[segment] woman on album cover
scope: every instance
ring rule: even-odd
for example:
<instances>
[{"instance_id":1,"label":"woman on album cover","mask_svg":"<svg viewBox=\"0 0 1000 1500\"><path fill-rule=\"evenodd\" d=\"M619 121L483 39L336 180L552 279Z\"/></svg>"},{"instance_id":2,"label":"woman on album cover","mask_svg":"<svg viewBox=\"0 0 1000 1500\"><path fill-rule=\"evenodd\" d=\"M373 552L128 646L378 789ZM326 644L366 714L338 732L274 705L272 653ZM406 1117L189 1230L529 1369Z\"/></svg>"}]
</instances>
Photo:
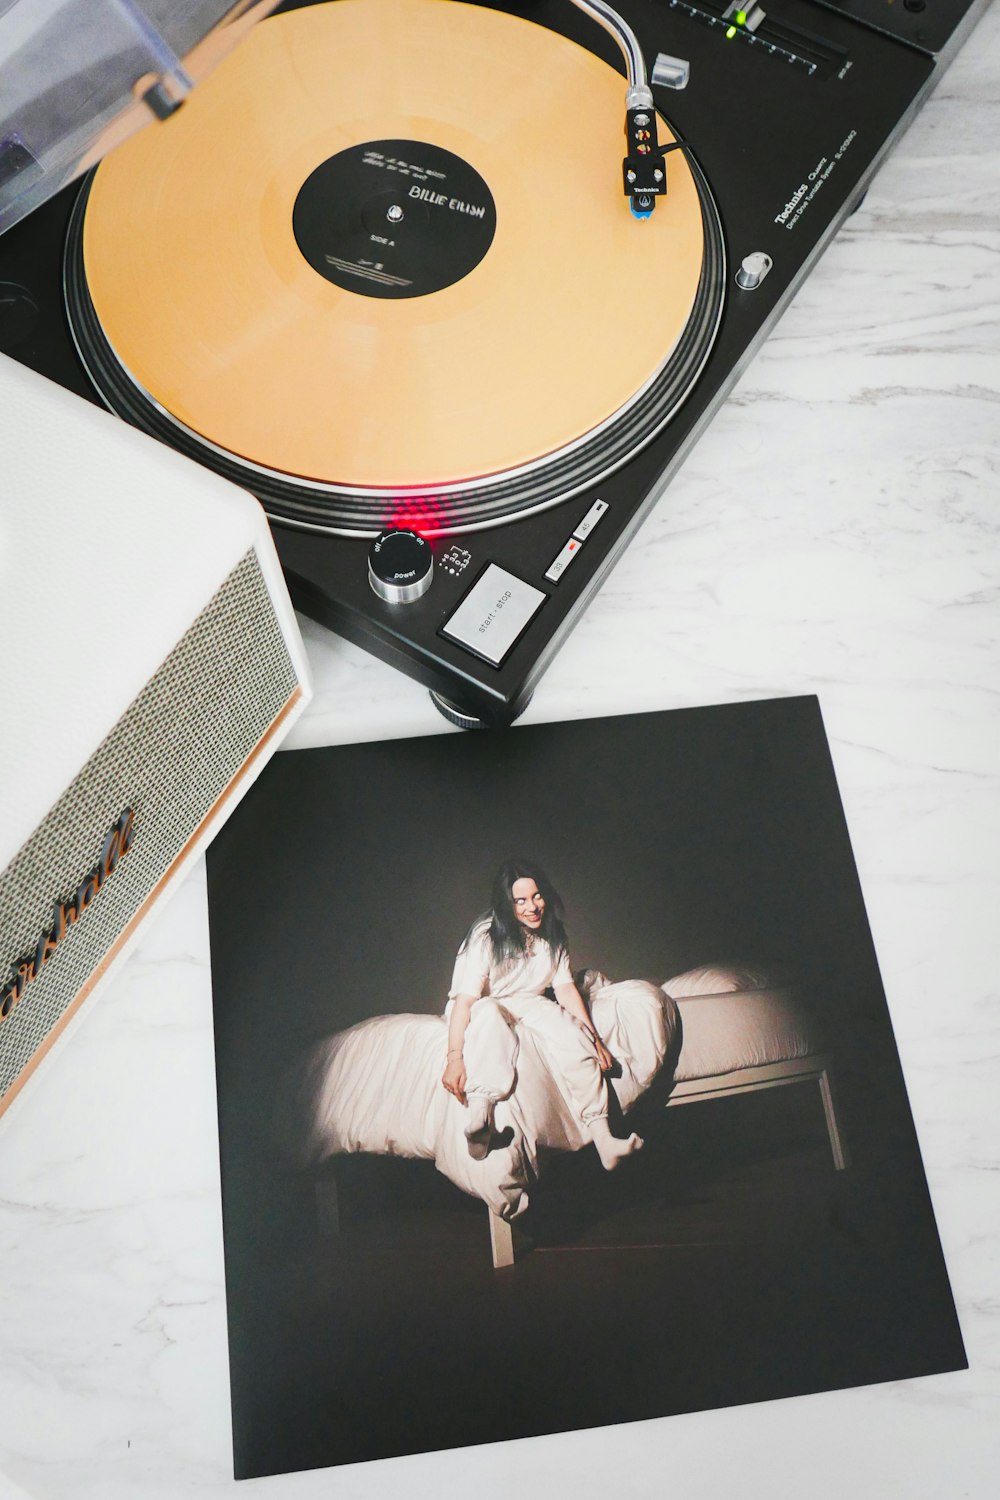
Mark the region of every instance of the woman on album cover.
<instances>
[{"instance_id":1,"label":"woman on album cover","mask_svg":"<svg viewBox=\"0 0 1000 1500\"><path fill-rule=\"evenodd\" d=\"M496 1100L507 1096L512 1085L511 1059L515 1024L534 1033L564 1085L571 1106L592 1140L606 1170L614 1169L624 1157L640 1149L644 1142L633 1132L626 1140L614 1136L609 1127L607 1074L615 1061L595 1029L572 974L559 895L537 863L515 858L502 864L494 879L490 909L472 925L458 952L445 1016L448 1021L448 1056L441 1084L470 1112L465 1133L472 1158L485 1159L493 1139L493 1108Z\"/></svg>"}]
</instances>

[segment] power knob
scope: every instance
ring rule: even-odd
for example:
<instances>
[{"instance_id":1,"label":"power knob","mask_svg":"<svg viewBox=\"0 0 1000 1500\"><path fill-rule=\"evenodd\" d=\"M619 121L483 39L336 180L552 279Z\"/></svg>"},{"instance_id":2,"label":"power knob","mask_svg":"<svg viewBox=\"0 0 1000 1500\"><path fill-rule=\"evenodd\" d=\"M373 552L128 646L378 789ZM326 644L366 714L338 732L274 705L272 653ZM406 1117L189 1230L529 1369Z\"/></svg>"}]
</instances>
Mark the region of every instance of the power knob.
<instances>
[{"instance_id":1,"label":"power knob","mask_svg":"<svg viewBox=\"0 0 1000 1500\"><path fill-rule=\"evenodd\" d=\"M382 532L371 545L368 556L369 581L374 592L387 603L398 604L410 603L420 598L430 586L433 576L433 554L429 543L416 532L406 529L390 528Z\"/></svg>"}]
</instances>

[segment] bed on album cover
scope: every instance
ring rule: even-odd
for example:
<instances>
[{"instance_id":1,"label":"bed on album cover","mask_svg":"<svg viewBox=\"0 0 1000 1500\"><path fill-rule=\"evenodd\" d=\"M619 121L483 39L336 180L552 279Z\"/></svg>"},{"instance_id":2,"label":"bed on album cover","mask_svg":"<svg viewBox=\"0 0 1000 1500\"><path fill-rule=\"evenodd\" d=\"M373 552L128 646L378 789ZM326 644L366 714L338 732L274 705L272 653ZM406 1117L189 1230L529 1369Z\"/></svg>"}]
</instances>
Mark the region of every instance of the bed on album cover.
<instances>
[{"instance_id":1,"label":"bed on album cover","mask_svg":"<svg viewBox=\"0 0 1000 1500\"><path fill-rule=\"evenodd\" d=\"M465 1134L466 1110L440 1086L447 1048L447 1024L443 1017L423 1014L379 1015L323 1040L312 1050L296 1086L296 1114L306 1122L291 1145L300 1166L316 1168L340 1154L362 1152L428 1159L461 1190L483 1199L489 1208L494 1265L509 1264L513 1258L512 1223L523 1213L549 1153L578 1150L590 1141L571 1109L534 1033L518 1026L515 1091L494 1106L499 1145L481 1161L471 1158ZM590 969L578 979L596 1027L618 1064L609 1082L625 1116L656 1082L667 1106L798 1082L814 1082L820 1089L835 1167L846 1166L846 1154L835 1112L828 1057L818 1049L812 1020L793 989L768 984L765 976L744 969L704 966L657 985L645 980L612 981ZM327 1196L326 1222L337 1216L328 1199L335 1188L327 1177L318 1191Z\"/></svg>"}]
</instances>

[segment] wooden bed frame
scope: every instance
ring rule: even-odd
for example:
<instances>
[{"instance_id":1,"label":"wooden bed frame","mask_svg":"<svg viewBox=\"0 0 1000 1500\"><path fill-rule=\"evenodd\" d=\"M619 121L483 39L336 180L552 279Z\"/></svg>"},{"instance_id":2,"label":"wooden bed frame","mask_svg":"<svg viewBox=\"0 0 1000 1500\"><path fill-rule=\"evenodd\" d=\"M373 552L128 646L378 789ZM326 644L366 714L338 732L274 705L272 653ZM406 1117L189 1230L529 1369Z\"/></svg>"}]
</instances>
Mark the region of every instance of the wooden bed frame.
<instances>
[{"instance_id":1,"label":"wooden bed frame","mask_svg":"<svg viewBox=\"0 0 1000 1500\"><path fill-rule=\"evenodd\" d=\"M737 1070L733 1072L675 1083L666 1101L666 1107L738 1095L795 1083L818 1083L834 1166L838 1172L850 1166L847 1150L837 1117L830 1059L827 1054L813 1054L806 1057ZM501 1269L515 1264L518 1245L517 1223L507 1222L488 1208L493 1268Z\"/></svg>"}]
</instances>

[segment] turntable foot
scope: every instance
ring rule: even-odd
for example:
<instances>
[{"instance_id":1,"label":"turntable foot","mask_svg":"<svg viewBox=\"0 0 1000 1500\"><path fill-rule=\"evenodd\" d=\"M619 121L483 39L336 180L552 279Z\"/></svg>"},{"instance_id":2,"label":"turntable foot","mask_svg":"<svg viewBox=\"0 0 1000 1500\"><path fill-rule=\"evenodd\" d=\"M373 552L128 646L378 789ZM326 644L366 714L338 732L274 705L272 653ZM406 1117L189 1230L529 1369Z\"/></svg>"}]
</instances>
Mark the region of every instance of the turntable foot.
<instances>
[{"instance_id":1,"label":"turntable foot","mask_svg":"<svg viewBox=\"0 0 1000 1500\"><path fill-rule=\"evenodd\" d=\"M531 700L532 694L528 694L512 714L494 719L487 719L459 707L443 697L440 693L430 689L429 695L434 705L445 719L457 727L471 730L509 727L524 712Z\"/></svg>"}]
</instances>

